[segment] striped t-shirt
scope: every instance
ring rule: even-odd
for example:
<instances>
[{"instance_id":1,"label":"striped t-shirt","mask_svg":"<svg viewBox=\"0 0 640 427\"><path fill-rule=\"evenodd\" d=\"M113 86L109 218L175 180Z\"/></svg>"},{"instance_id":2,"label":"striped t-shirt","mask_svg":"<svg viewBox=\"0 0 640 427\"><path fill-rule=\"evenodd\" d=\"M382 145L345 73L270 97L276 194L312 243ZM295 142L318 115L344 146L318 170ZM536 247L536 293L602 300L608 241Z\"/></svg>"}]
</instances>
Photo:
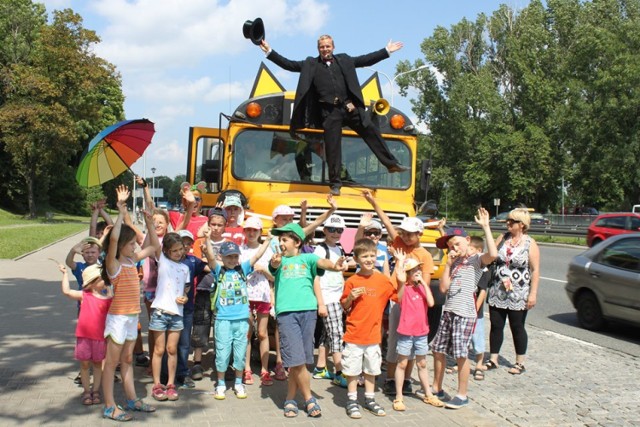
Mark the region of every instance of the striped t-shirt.
<instances>
[{"instance_id":1,"label":"striped t-shirt","mask_svg":"<svg viewBox=\"0 0 640 427\"><path fill-rule=\"evenodd\" d=\"M108 276L113 286L114 296L109 310L109 314L120 315L132 315L141 313L140 300L140 283L136 264L130 259L131 264L125 264L121 263L119 268L114 276Z\"/></svg>"},{"instance_id":2,"label":"striped t-shirt","mask_svg":"<svg viewBox=\"0 0 640 427\"><path fill-rule=\"evenodd\" d=\"M454 261L450 268L450 285L443 311L447 311L452 312L461 317L470 318L476 318L477 314L475 306L475 300L474 295L477 284L482 274L482 269L481 254L476 254L469 257L460 258Z\"/></svg>"}]
</instances>

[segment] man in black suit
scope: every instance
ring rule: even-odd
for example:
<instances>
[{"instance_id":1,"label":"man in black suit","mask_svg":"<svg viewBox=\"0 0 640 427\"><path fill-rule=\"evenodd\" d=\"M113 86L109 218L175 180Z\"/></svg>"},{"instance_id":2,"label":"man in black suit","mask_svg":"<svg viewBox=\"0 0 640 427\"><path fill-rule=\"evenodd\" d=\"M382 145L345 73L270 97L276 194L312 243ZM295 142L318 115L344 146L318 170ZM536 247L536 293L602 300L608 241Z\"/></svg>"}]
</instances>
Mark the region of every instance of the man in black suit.
<instances>
[{"instance_id":1,"label":"man in black suit","mask_svg":"<svg viewBox=\"0 0 640 427\"><path fill-rule=\"evenodd\" d=\"M301 61L294 61L286 58L271 49L266 40L262 40L260 47L267 54L267 58L285 70L301 73L297 86L291 122L292 131L304 128L322 128L324 132L325 155L328 164L331 193L338 196L342 185L340 176L342 163L341 146L341 134L343 125L347 125L357 133L367 144L378 159L391 173L409 171L408 167L402 166L390 151L378 128L373 124L365 110L365 105L356 72L356 68L370 66L388 57L404 45L400 42L389 42L385 48L368 54L354 57L344 54L333 55L334 43L330 36L324 35L318 39L318 48L319 56L307 58Z\"/></svg>"}]
</instances>

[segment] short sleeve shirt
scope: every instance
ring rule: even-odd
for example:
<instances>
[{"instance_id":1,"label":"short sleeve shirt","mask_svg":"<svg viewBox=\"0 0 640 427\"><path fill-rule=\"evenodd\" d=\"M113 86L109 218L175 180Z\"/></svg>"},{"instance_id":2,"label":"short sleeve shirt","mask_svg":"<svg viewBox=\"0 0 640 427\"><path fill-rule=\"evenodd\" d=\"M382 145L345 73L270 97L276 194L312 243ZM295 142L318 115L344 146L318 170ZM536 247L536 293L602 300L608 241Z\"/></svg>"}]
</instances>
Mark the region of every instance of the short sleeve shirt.
<instances>
[{"instance_id":1,"label":"short sleeve shirt","mask_svg":"<svg viewBox=\"0 0 640 427\"><path fill-rule=\"evenodd\" d=\"M450 285L443 310L452 312L461 317L470 318L476 318L475 299L474 297L476 286L482 274L481 254L476 254L472 256L458 259L454 261L450 268Z\"/></svg>"},{"instance_id":2,"label":"short sleeve shirt","mask_svg":"<svg viewBox=\"0 0 640 427\"><path fill-rule=\"evenodd\" d=\"M301 254L291 257L283 257L281 265L275 271L270 267L275 279L275 306L277 315L288 312L300 311L317 310L318 306L317 300L313 288L313 282L315 277L318 273L317 268L318 256L314 254Z\"/></svg>"},{"instance_id":3,"label":"short sleeve shirt","mask_svg":"<svg viewBox=\"0 0 640 427\"><path fill-rule=\"evenodd\" d=\"M218 282L217 301L215 301L216 311L216 319L225 320L240 320L249 318L249 305L246 280L234 269L227 269L223 275L221 275L222 269L222 264L217 264L215 273L218 278ZM249 261L243 261L240 265L245 277L249 275L253 270Z\"/></svg>"}]
</instances>

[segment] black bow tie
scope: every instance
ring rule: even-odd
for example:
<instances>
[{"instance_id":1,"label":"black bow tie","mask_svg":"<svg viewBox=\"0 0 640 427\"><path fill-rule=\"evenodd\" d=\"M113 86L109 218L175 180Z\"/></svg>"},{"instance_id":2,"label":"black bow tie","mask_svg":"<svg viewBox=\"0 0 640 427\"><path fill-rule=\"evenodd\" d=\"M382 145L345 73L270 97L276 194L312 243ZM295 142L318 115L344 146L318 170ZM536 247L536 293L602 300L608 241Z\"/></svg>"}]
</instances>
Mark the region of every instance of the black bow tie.
<instances>
[{"instance_id":1,"label":"black bow tie","mask_svg":"<svg viewBox=\"0 0 640 427\"><path fill-rule=\"evenodd\" d=\"M322 62L328 63L332 63L334 62L334 58L332 57L333 58L326 59Z\"/></svg>"}]
</instances>

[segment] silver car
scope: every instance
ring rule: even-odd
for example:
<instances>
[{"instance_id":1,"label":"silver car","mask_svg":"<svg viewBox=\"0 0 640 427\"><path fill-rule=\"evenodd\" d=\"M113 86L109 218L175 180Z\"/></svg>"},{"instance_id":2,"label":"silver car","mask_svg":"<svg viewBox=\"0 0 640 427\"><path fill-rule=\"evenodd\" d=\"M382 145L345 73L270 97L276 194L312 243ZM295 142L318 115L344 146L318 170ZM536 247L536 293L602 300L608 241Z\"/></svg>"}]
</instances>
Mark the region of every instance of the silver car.
<instances>
[{"instance_id":1,"label":"silver car","mask_svg":"<svg viewBox=\"0 0 640 427\"><path fill-rule=\"evenodd\" d=\"M569 298L577 310L578 321L583 328L591 330L597 330L603 327L607 319L617 320L640 326L640 233L615 236L603 241L577 256L570 263L567 275L567 282L565 289Z\"/></svg>"}]
</instances>

